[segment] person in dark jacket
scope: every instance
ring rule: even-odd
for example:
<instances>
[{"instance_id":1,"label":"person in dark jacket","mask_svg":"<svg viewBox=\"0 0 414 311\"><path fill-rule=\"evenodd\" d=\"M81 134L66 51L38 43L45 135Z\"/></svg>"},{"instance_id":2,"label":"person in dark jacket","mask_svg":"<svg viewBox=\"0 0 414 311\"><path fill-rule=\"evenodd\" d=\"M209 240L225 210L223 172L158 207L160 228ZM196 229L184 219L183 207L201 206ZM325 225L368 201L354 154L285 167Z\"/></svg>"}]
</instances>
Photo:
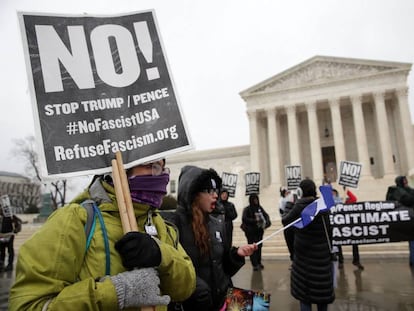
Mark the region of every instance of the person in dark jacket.
<instances>
[{"instance_id":1,"label":"person in dark jacket","mask_svg":"<svg viewBox=\"0 0 414 311\"><path fill-rule=\"evenodd\" d=\"M178 188L178 206L176 212L176 224L180 233L180 241L186 251L191 258L196 271L196 289L192 296L181 304L185 311L217 311L221 309L224 303L228 288L232 286L231 278L245 263L244 257L249 256L258 249L255 243L238 247L229 247L226 239L224 222L220 218L212 217L211 213L216 207L218 196L218 192L221 186L221 179L214 169L204 169L194 166L184 166L180 172Z\"/></svg>"},{"instance_id":2,"label":"person in dark jacket","mask_svg":"<svg viewBox=\"0 0 414 311\"><path fill-rule=\"evenodd\" d=\"M267 228L271 225L270 219L268 214L260 204L258 195L252 193L249 197L249 205L244 208L242 216L242 223L244 232L247 239L248 243L254 243L259 241L263 239L264 231ZM254 253L250 256L250 260L254 271L262 270L264 267L261 261L262 253L262 249L263 243L258 245L258 251Z\"/></svg>"},{"instance_id":3,"label":"person in dark jacket","mask_svg":"<svg viewBox=\"0 0 414 311\"><path fill-rule=\"evenodd\" d=\"M5 271L13 271L14 253L14 241L15 235L20 231L22 220L14 214L10 215L5 215L2 208L0 208L1 228L1 232L3 236L4 236L0 242L0 271L4 270ZM6 260L5 262L6 254L6 250L7 248L8 255L7 266L5 266Z\"/></svg>"},{"instance_id":4,"label":"person in dark jacket","mask_svg":"<svg viewBox=\"0 0 414 311\"><path fill-rule=\"evenodd\" d=\"M359 270L364 270L364 266L360 263L360 259L359 250L358 244L353 244L352 247L352 251L353 257L352 264L358 267ZM346 193L345 204L352 204L357 202L358 200L356 196L349 190L347 190L345 186L343 188ZM338 267L339 269L343 269L344 265L344 258L342 250L342 246L338 245L337 247L338 249ZM333 199L334 197L335 204L340 203L342 203L342 199L339 195L338 191L336 189L332 189Z\"/></svg>"},{"instance_id":5,"label":"person in dark jacket","mask_svg":"<svg viewBox=\"0 0 414 311\"><path fill-rule=\"evenodd\" d=\"M396 201L405 206L408 207L414 208L414 189L408 186L408 181L406 176L398 176L395 180L395 186L388 187L386 196L386 200L392 201ZM414 267L414 241L409 241L409 263L410 267Z\"/></svg>"},{"instance_id":6,"label":"person in dark jacket","mask_svg":"<svg viewBox=\"0 0 414 311\"><path fill-rule=\"evenodd\" d=\"M227 239L227 241L230 246L232 245L233 229L233 220L237 218L238 215L235 207L233 203L229 201L228 202L229 193L227 189L223 188L220 193L218 204L222 210L224 214L225 227Z\"/></svg>"},{"instance_id":7,"label":"person in dark jacket","mask_svg":"<svg viewBox=\"0 0 414 311\"><path fill-rule=\"evenodd\" d=\"M284 214L288 214L293 207L293 205L297 198L297 195L287 189L281 186L280 191L279 212L282 219ZM294 249L294 235L295 229L294 227L290 227L282 231L283 232L286 244L288 248L290 258L291 262L293 260L294 252L293 247Z\"/></svg>"},{"instance_id":8,"label":"person in dark jacket","mask_svg":"<svg viewBox=\"0 0 414 311\"><path fill-rule=\"evenodd\" d=\"M328 309L328 305L334 301L335 297L333 282L333 272L331 258L330 238L331 234L329 218L329 212L324 212L318 214L309 225L301 229L297 229L295 233L294 248L294 255L291 273L291 293L293 297L300 301L300 311L310 311L313 303L317 305L319 311L324 311ZM315 183L309 179L301 180L300 187L303 193L301 198L297 200L291 211L282 218L282 223L286 226L299 218L304 208L317 199Z\"/></svg>"}]
</instances>

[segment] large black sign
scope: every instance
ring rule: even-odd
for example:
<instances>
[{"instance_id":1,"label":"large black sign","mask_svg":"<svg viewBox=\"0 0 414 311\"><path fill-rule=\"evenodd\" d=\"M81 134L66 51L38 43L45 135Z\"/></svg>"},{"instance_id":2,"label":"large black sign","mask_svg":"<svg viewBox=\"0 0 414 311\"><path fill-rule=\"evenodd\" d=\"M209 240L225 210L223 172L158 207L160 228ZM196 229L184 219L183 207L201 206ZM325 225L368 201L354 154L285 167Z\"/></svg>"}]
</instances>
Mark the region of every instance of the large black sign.
<instances>
[{"instance_id":1,"label":"large black sign","mask_svg":"<svg viewBox=\"0 0 414 311\"><path fill-rule=\"evenodd\" d=\"M337 204L331 208L331 213L330 217L332 227L333 245L368 244L379 243L397 242L401 241L414 240L414 209L400 205L392 201L371 201L369 202L359 202L352 204Z\"/></svg>"},{"instance_id":2,"label":"large black sign","mask_svg":"<svg viewBox=\"0 0 414 311\"><path fill-rule=\"evenodd\" d=\"M176 151L189 149L191 146L179 107L176 91L169 70L153 10L125 15L107 16L70 16L30 13L19 13L32 98L37 136L42 149L41 155L43 175L55 176L81 175L109 171L115 152L121 151L124 163L129 167Z\"/></svg>"}]
</instances>

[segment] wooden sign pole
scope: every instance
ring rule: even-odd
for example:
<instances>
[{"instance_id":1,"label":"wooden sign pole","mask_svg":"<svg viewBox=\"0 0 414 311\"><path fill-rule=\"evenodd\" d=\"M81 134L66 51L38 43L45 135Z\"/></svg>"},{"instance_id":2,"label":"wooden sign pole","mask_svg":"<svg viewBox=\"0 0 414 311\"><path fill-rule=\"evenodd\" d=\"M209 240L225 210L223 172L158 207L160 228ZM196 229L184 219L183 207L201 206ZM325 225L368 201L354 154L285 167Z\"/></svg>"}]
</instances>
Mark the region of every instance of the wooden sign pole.
<instances>
[{"instance_id":1,"label":"wooden sign pole","mask_svg":"<svg viewBox=\"0 0 414 311\"><path fill-rule=\"evenodd\" d=\"M112 170L115 192L117 199L121 220L122 225L124 233L127 233L131 231L138 231L138 228L133 208L129 187L125 170L123 169L123 165L121 153L118 151L116 154L116 158L111 161L112 166ZM141 311L155 311L155 306L149 306L147 307L141 307Z\"/></svg>"}]
</instances>

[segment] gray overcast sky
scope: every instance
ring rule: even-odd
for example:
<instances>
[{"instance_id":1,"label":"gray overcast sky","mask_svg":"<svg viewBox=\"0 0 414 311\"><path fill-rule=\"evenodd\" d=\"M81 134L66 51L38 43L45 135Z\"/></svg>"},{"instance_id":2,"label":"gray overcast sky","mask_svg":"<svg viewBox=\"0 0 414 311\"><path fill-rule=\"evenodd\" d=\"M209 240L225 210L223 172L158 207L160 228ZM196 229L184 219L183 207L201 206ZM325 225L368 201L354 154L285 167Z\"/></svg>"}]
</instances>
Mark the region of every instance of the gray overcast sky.
<instances>
[{"instance_id":1,"label":"gray overcast sky","mask_svg":"<svg viewBox=\"0 0 414 311\"><path fill-rule=\"evenodd\" d=\"M24 173L23 166L9 154L15 139L35 134L20 32L16 11L82 14L108 14L130 12L154 9L156 14L167 57L183 111L195 148L199 150L249 144L249 131L244 102L238 93L274 75L316 55L321 55L414 63L414 1L410 0L293 0L289 1L265 0L246 1L206 0L200 1L190 0L140 1L74 0L65 1L49 0L0 0L0 25L2 42L0 46L0 72L1 137L0 170ZM412 116L414 109L414 97L411 93L409 99ZM409 75L409 87L414 88L413 73Z\"/></svg>"}]
</instances>

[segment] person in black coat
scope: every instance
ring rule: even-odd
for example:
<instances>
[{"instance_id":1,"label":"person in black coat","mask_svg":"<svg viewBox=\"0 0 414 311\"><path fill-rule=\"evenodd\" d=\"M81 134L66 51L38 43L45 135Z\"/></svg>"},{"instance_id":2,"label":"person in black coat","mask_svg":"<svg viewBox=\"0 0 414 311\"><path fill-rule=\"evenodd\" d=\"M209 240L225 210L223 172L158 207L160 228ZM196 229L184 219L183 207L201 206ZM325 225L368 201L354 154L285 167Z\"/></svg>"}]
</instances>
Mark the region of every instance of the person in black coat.
<instances>
[{"instance_id":1,"label":"person in black coat","mask_svg":"<svg viewBox=\"0 0 414 311\"><path fill-rule=\"evenodd\" d=\"M222 207L224 213L224 217L226 232L227 239L228 243L231 247L232 244L233 230L233 220L237 218L238 215L235 207L233 203L229 201L228 200L229 194L228 190L224 188L224 189L221 190L220 195L218 202L218 205Z\"/></svg>"},{"instance_id":2,"label":"person in black coat","mask_svg":"<svg viewBox=\"0 0 414 311\"><path fill-rule=\"evenodd\" d=\"M271 224L270 218L268 214L260 204L258 195L252 193L249 197L249 205L244 208L242 216L242 228L244 232L247 239L248 243L253 243L258 242L263 239L264 231L267 227L268 228ZM254 272L265 268L261 261L262 257L262 249L263 243L258 245L258 250L250 256L250 259Z\"/></svg>"},{"instance_id":3,"label":"person in black coat","mask_svg":"<svg viewBox=\"0 0 414 311\"><path fill-rule=\"evenodd\" d=\"M15 235L21 230L22 220L14 214L10 215L4 215L2 207L0 208L1 232L4 236L0 242L0 271L4 270L5 271L13 271L14 253L14 241ZM5 267L6 249L8 253L8 263Z\"/></svg>"},{"instance_id":4,"label":"person in black coat","mask_svg":"<svg viewBox=\"0 0 414 311\"><path fill-rule=\"evenodd\" d=\"M179 178L178 193L178 206L176 212L175 222L180 232L180 242L192 260L197 275L196 289L192 296L181 304L185 311L220 311L224 303L228 288L232 286L231 278L245 263L244 257L249 256L257 249L257 245L251 244L238 247L230 246L226 241L224 220L220 217L213 217L211 214L216 207L219 190L221 186L221 179L213 169L204 169L194 166L186 166L182 168Z\"/></svg>"},{"instance_id":5,"label":"person in black coat","mask_svg":"<svg viewBox=\"0 0 414 311\"><path fill-rule=\"evenodd\" d=\"M388 187L386 196L386 200L395 201L407 207L414 208L414 189L409 186L406 176L397 176L395 180L395 186ZM409 263L410 267L414 267L414 240L408 241L409 245Z\"/></svg>"},{"instance_id":6,"label":"person in black coat","mask_svg":"<svg viewBox=\"0 0 414 311\"><path fill-rule=\"evenodd\" d=\"M294 244L294 255L291 273L291 293L293 297L300 301L301 311L310 311L313 303L317 305L319 311L324 311L328 309L328 304L332 303L335 299L333 283L333 271L331 259L331 231L329 219L329 212L324 212L318 214L309 225L301 229L296 229ZM308 205L317 199L316 194L316 187L312 179L301 180L300 187L303 193L301 198L297 200L291 211L282 218L282 222L285 226L293 222L299 218L303 209Z\"/></svg>"}]
</instances>

